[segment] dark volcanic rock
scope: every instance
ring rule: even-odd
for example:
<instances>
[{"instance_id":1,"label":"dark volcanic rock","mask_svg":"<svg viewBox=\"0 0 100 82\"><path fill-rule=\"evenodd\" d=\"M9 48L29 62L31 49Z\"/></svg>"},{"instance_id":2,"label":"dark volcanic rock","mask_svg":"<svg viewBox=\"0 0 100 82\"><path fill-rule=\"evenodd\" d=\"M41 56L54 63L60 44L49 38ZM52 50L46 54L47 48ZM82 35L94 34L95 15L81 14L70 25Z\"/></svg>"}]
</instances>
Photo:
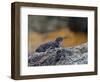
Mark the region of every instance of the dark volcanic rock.
<instances>
[{"instance_id":1,"label":"dark volcanic rock","mask_svg":"<svg viewBox=\"0 0 100 82\"><path fill-rule=\"evenodd\" d=\"M34 53L34 54L29 56L28 59L28 66L46 66L50 65L48 66L53 65L67 65L82 64L87 64L88 62L88 49L87 51L88 47L87 49L87 43L83 43L85 44L82 44L78 46L67 48L58 48L49 50L45 52L38 53Z\"/></svg>"}]
</instances>

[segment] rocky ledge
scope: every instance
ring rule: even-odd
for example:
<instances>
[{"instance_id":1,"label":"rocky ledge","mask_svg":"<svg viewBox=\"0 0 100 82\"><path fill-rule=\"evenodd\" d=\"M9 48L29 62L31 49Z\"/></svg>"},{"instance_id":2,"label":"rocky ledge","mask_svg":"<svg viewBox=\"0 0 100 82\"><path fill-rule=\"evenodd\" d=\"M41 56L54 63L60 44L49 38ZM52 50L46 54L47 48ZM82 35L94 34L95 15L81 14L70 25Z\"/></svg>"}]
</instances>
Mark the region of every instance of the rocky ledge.
<instances>
[{"instance_id":1,"label":"rocky ledge","mask_svg":"<svg viewBox=\"0 0 100 82\"><path fill-rule=\"evenodd\" d=\"M28 56L28 66L43 66L58 65L68 65L83 64L87 64L88 62L88 50L87 43L85 43L77 46L66 48L58 48L49 50L45 52L37 53L33 53L32 55Z\"/></svg>"}]
</instances>

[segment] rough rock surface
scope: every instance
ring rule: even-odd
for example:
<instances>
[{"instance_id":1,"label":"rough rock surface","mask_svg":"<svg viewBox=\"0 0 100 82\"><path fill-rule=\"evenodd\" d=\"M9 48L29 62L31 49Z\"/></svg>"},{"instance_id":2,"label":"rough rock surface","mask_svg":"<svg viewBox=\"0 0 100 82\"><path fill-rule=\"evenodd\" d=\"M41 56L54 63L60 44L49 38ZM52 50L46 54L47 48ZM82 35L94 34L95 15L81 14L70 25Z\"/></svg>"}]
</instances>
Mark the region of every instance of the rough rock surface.
<instances>
[{"instance_id":1,"label":"rough rock surface","mask_svg":"<svg viewBox=\"0 0 100 82\"><path fill-rule=\"evenodd\" d=\"M74 47L66 48L60 48L49 50L45 52L38 53L34 53L33 55L28 56L28 66L47 66L50 65L48 66L53 65L68 65L83 64L87 64L88 62L88 49L87 51L88 47L87 49L87 43L85 43Z\"/></svg>"}]
</instances>

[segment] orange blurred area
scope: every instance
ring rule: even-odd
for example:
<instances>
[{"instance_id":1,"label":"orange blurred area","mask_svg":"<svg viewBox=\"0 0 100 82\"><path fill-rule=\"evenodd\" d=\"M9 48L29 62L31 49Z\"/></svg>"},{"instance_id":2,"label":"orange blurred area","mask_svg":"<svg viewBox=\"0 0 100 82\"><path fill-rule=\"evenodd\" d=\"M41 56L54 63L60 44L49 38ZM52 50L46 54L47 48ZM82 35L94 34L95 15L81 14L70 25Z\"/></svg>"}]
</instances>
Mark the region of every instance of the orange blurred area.
<instances>
[{"instance_id":1,"label":"orange blurred area","mask_svg":"<svg viewBox=\"0 0 100 82\"><path fill-rule=\"evenodd\" d=\"M79 32L78 33L70 31L69 29L63 28L58 30L57 30L53 32L43 34L41 33L34 32L30 32L28 36L28 49L29 53L33 53L36 48L40 46L39 45L43 44L44 43L49 41L53 41L58 37L64 37L63 44L62 42L62 47L69 47L74 46L87 42L87 35L85 33Z\"/></svg>"}]
</instances>

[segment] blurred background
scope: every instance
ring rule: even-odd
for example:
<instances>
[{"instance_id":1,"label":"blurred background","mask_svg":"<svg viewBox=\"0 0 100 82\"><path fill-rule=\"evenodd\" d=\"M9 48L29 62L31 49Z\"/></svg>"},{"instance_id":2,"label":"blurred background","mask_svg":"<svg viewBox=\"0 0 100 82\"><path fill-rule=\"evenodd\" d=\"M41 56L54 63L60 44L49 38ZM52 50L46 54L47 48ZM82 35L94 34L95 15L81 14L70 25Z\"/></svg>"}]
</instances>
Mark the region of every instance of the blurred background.
<instances>
[{"instance_id":1,"label":"blurred background","mask_svg":"<svg viewBox=\"0 0 100 82\"><path fill-rule=\"evenodd\" d=\"M88 30L87 28L88 24L87 20L88 20L87 18L77 17L62 17L58 16L60 17L54 16L48 16L32 15L28 15L28 49L29 53L33 53L36 48L40 46L38 45L40 45L49 41L53 41L58 37L64 37L64 41L63 42L62 47L70 47L82 44L83 43L87 42L87 30Z\"/></svg>"}]
</instances>

